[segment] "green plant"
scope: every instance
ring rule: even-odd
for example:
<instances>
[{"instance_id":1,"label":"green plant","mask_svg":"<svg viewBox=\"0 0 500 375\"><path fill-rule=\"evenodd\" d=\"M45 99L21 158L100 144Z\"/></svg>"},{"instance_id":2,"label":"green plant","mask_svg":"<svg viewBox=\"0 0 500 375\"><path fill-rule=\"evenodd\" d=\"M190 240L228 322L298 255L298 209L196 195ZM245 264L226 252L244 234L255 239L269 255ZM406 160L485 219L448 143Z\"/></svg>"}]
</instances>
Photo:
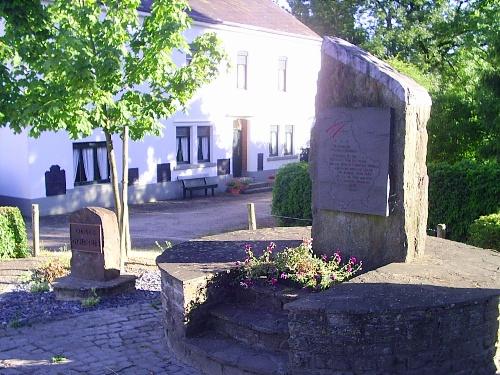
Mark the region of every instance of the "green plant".
<instances>
[{"instance_id":1,"label":"green plant","mask_svg":"<svg viewBox=\"0 0 500 375\"><path fill-rule=\"evenodd\" d=\"M81 303L82 307L88 308L93 307L100 303L101 298L97 295L96 291L93 287L91 290L91 295L88 297L84 299L82 299Z\"/></svg>"},{"instance_id":2,"label":"green plant","mask_svg":"<svg viewBox=\"0 0 500 375\"><path fill-rule=\"evenodd\" d=\"M494 214L482 216L474 221L469 228L469 243L475 246L492 249L500 251L500 212Z\"/></svg>"},{"instance_id":3,"label":"green plant","mask_svg":"<svg viewBox=\"0 0 500 375\"><path fill-rule=\"evenodd\" d=\"M39 281L38 280L30 282L30 291L33 293L39 293L46 292L50 291L50 287L48 282L44 281Z\"/></svg>"},{"instance_id":4,"label":"green plant","mask_svg":"<svg viewBox=\"0 0 500 375\"><path fill-rule=\"evenodd\" d=\"M312 252L312 240L306 240L300 246L293 248L288 248L274 255L275 245L272 241L260 256L256 256L250 244L245 246L246 259L242 262L236 262L240 273L238 279L241 286L248 287L259 281L267 283L275 287L279 282L317 290L323 290L348 279L361 270L362 262L351 256L347 262L343 262L342 255L337 250L331 258L323 254L320 258Z\"/></svg>"},{"instance_id":5,"label":"green plant","mask_svg":"<svg viewBox=\"0 0 500 375\"><path fill-rule=\"evenodd\" d=\"M63 362L67 360L67 358L62 355L56 355L52 357L51 360L52 363L59 363Z\"/></svg>"},{"instance_id":6,"label":"green plant","mask_svg":"<svg viewBox=\"0 0 500 375\"><path fill-rule=\"evenodd\" d=\"M428 168L429 182L429 210L428 227L435 228L438 223L445 223L447 227L447 237L453 240L466 242L469 227L475 219L481 216L500 212L500 166L497 162L482 163L467 161L463 161L455 164L441 163L429 164Z\"/></svg>"},{"instance_id":7,"label":"green plant","mask_svg":"<svg viewBox=\"0 0 500 375\"><path fill-rule=\"evenodd\" d=\"M272 214L277 216L280 225L289 226L305 226L310 225L312 221L311 200L311 180L309 176L308 163L296 163L288 164L278 170L273 188L272 209Z\"/></svg>"},{"instance_id":8,"label":"green plant","mask_svg":"<svg viewBox=\"0 0 500 375\"><path fill-rule=\"evenodd\" d=\"M27 238L25 222L18 207L0 207L0 259L5 258L22 258L29 255L29 248Z\"/></svg>"}]
</instances>

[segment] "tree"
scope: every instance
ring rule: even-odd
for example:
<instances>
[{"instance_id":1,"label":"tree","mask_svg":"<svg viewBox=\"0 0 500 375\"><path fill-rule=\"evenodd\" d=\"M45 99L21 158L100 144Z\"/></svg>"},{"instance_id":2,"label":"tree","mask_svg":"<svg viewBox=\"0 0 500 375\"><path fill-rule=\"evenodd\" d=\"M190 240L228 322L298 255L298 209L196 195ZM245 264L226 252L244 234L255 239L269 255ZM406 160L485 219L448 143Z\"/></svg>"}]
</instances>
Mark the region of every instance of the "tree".
<instances>
[{"instance_id":1,"label":"tree","mask_svg":"<svg viewBox=\"0 0 500 375\"><path fill-rule=\"evenodd\" d=\"M429 138L428 160L454 162L464 159L484 160L489 159L498 160L500 156L500 68L499 60L500 44L500 5L498 0L344 0L340 1L304 0L288 0L294 14L319 33L338 36L360 45L375 55L386 60L428 88L433 100L432 114L428 124Z\"/></svg>"},{"instance_id":2,"label":"tree","mask_svg":"<svg viewBox=\"0 0 500 375\"><path fill-rule=\"evenodd\" d=\"M129 236L127 195L128 139L138 140L149 134L161 135L162 127L159 119L168 117L186 105L198 88L212 80L217 74L224 54L214 33L207 33L197 37L189 46L182 34L190 25L187 0L154 0L150 15L141 20L137 11L141 0L54 0L43 6L40 0L13 0L0 3L0 17L5 21L5 32L0 38L0 72L2 91L0 98L0 122L16 132L28 127L30 136L37 137L44 131L67 131L71 138L76 139L90 135L95 129L101 129L105 134L113 188L115 209L119 224L122 262L130 245ZM120 188L112 135L120 134L123 144L122 180ZM174 63L173 54L179 51L193 55L190 64L178 66Z\"/></svg>"}]
</instances>

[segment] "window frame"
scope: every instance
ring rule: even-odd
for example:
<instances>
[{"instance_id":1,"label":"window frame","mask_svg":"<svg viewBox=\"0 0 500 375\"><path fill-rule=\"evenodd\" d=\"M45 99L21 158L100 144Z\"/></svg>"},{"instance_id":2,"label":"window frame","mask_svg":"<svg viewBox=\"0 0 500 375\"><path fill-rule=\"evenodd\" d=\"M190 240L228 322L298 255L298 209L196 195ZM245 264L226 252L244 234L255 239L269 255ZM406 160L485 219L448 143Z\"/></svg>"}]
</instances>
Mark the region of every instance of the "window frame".
<instances>
[{"instance_id":1,"label":"window frame","mask_svg":"<svg viewBox=\"0 0 500 375\"><path fill-rule=\"evenodd\" d=\"M190 164L191 162L191 127L187 126L176 126L176 161L177 165L184 164ZM187 149L188 153L187 157L187 161L185 161L185 157L183 154L183 161L179 161L178 157L179 153L179 142L183 142L180 140L183 138L187 138ZM179 135L179 130L180 130L186 131L187 135L183 134Z\"/></svg>"},{"instance_id":2,"label":"window frame","mask_svg":"<svg viewBox=\"0 0 500 375\"><path fill-rule=\"evenodd\" d=\"M97 156L97 149L102 148L107 148L106 141L92 141L90 142L73 142L72 146L72 150L79 150L79 159L75 173L75 177L73 181L74 186L79 186L95 184L106 183L110 183L110 169L109 158L106 150L107 169L106 170L107 178L102 179L102 173L99 167L99 164ZM91 180L87 177L85 169L82 164L83 160L83 156L82 149L92 149L93 169L94 175ZM81 172L82 167L85 174L86 180L84 181L81 180L82 177ZM96 172L99 171L99 179L96 179ZM77 181L77 177L80 177L79 181ZM78 171L80 169L80 174Z\"/></svg>"},{"instance_id":3,"label":"window frame","mask_svg":"<svg viewBox=\"0 0 500 375\"><path fill-rule=\"evenodd\" d=\"M269 136L270 134L269 147L269 157L279 156L279 125L271 125L270 127L270 131ZM277 134L276 135L276 139L273 146L273 143L273 133ZM273 153L273 147L274 146L276 150L276 151L277 152Z\"/></svg>"},{"instance_id":4,"label":"window frame","mask_svg":"<svg viewBox=\"0 0 500 375\"><path fill-rule=\"evenodd\" d=\"M198 163L209 163L211 159L211 126L205 125L199 125L201 126L197 126L197 140L198 144L197 155L197 159ZM205 137L209 138L208 139L208 158L204 159L199 159L200 151L200 147L202 147L202 139L200 139ZM200 130L202 130L201 134L202 133L206 133L207 134L200 135Z\"/></svg>"},{"instance_id":5,"label":"window frame","mask_svg":"<svg viewBox=\"0 0 500 375\"><path fill-rule=\"evenodd\" d=\"M282 56L278 58L278 91L283 92L287 92L287 76L288 58L284 56ZM283 80L281 82L281 78L282 76ZM281 88L281 84L283 85Z\"/></svg>"},{"instance_id":6,"label":"window frame","mask_svg":"<svg viewBox=\"0 0 500 375\"><path fill-rule=\"evenodd\" d=\"M246 51L240 51L237 53L236 70L236 88L240 90L247 90L248 88L248 52ZM241 84L240 79L240 66L243 66L243 84ZM244 62L241 62L240 58L244 58Z\"/></svg>"}]
</instances>

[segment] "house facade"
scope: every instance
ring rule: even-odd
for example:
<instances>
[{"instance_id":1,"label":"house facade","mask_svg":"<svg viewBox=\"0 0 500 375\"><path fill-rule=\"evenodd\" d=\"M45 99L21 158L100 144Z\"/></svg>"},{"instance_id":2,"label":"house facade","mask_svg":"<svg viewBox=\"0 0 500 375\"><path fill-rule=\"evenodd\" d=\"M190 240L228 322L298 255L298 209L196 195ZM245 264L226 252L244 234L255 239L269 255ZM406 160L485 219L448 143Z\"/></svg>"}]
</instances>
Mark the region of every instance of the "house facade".
<instances>
[{"instance_id":1,"label":"house facade","mask_svg":"<svg viewBox=\"0 0 500 375\"><path fill-rule=\"evenodd\" d=\"M216 32L228 56L230 65L215 81L199 90L186 111L163 120L164 130L162 137L146 137L143 141L131 142L129 149L129 202L136 203L182 197L181 178L205 177L217 182L222 191L229 176L247 176L262 178L272 174L284 164L298 161L301 148L307 146L314 119L314 106L317 76L319 71L321 38L270 0L190 0L192 26L186 33L187 41L204 32ZM44 133L37 139L29 138L26 132L15 135L7 128L0 128L0 205L18 205L25 214L30 211L32 203L39 203L41 215L61 214L91 205L108 207L113 205L112 187L109 181L109 169L103 133L96 130L90 137L74 141L65 132ZM173 57L178 65L189 63L189 56L179 53ZM140 9L141 14L146 17L150 8L150 1L144 1ZM121 154L121 142L118 137L114 138L117 155Z\"/></svg>"}]
</instances>

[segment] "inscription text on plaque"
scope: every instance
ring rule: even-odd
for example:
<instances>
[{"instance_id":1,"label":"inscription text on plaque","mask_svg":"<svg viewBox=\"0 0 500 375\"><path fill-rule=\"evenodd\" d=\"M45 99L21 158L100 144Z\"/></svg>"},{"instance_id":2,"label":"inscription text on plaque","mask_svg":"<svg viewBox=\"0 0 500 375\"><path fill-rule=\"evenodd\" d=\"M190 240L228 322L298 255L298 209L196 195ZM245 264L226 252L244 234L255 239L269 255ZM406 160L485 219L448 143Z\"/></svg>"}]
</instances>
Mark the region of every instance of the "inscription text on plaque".
<instances>
[{"instance_id":1,"label":"inscription text on plaque","mask_svg":"<svg viewBox=\"0 0 500 375\"><path fill-rule=\"evenodd\" d=\"M315 126L320 136L318 158L315 162L317 167L319 185L318 189L319 197L317 204L318 208L341 211L377 215L388 216L389 177L388 173L389 165L390 131L391 113L389 108L333 108L320 115Z\"/></svg>"},{"instance_id":2,"label":"inscription text on plaque","mask_svg":"<svg viewBox=\"0 0 500 375\"><path fill-rule=\"evenodd\" d=\"M102 252L102 232L101 225L95 224L70 223L70 238L71 246L72 250L76 250L89 252L100 253Z\"/></svg>"}]
</instances>

